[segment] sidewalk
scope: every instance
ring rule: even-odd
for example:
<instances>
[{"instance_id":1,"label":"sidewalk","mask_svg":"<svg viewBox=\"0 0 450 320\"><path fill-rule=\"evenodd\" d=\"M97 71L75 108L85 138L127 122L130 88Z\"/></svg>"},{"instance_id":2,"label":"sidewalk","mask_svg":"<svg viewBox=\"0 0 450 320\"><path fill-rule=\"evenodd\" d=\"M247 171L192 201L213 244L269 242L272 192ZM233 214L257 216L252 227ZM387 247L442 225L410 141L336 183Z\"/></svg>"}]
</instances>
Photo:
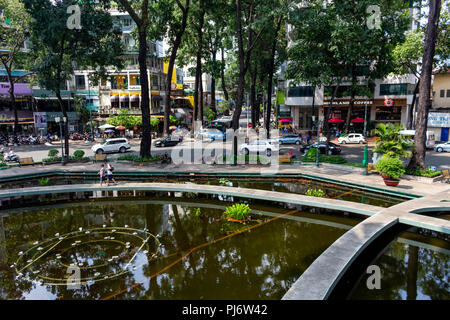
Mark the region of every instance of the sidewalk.
<instances>
[{"instance_id":1,"label":"sidewalk","mask_svg":"<svg viewBox=\"0 0 450 320\"><path fill-rule=\"evenodd\" d=\"M402 179L398 187L387 187L381 177L377 174L363 175L363 169L346 166L342 166L322 164L318 168L314 165L306 165L292 164L290 165L280 165L278 169L274 174L305 174L345 182L397 192L402 192L425 196L447 191L450 192L450 184L442 183L436 183L430 184L417 181L411 181ZM141 167L135 164L123 163L114 163L115 170L116 174L128 172L148 172L171 173L183 172L198 173L231 174L261 174L263 167L255 165L238 165L234 166L226 165L208 165L204 164L182 165L177 165L173 164L167 165L156 164L146 165ZM48 172L63 171L72 172L81 171L97 172L100 167L100 163L82 163L78 164L68 164L64 166L59 164L44 166L40 165L19 167L15 167L5 170L0 170L0 178ZM272 178L268 174L267 179Z\"/></svg>"}]
</instances>

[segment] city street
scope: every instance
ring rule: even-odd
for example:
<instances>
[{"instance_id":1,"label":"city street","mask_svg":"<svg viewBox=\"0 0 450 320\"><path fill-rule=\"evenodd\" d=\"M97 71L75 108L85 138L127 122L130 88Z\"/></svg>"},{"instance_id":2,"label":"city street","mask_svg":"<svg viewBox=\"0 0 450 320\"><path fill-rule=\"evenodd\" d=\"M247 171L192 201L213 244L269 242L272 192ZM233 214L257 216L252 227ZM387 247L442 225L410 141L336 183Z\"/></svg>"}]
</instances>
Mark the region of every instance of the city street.
<instances>
[{"instance_id":1,"label":"city street","mask_svg":"<svg viewBox=\"0 0 450 320\"><path fill-rule=\"evenodd\" d=\"M51 149L58 149L61 153L61 144L58 142L54 142L52 147L44 145L25 145L12 148L21 157L32 157L36 162L48 157L48 151ZM427 150L426 165L429 166L434 166L439 170L440 170L450 167L450 153L448 152L439 153L432 150ZM354 144L348 144L340 146L342 150L341 155L350 162L355 163L362 163L364 154L364 145ZM90 157L94 155L91 148L94 143L86 143L82 141L70 141L70 155L76 150L81 150L85 151L85 156ZM286 152L293 151L295 156L299 158L303 155L300 151L300 147L295 145L281 145L280 148L281 152ZM155 155L159 153L166 153L170 154L175 147L160 147L158 148L152 145L152 155ZM134 153L139 154L140 140L136 139L133 139L129 141L132 147L126 154ZM207 140L203 141L204 147L211 148L215 145L221 145L220 141L211 142ZM108 158L116 158L120 156L120 153L108 154ZM226 152L231 152L231 144L226 144ZM189 142L184 142L178 145L178 147L188 146ZM369 156L373 147L369 145ZM100 142L99 139L96 143Z\"/></svg>"}]
</instances>

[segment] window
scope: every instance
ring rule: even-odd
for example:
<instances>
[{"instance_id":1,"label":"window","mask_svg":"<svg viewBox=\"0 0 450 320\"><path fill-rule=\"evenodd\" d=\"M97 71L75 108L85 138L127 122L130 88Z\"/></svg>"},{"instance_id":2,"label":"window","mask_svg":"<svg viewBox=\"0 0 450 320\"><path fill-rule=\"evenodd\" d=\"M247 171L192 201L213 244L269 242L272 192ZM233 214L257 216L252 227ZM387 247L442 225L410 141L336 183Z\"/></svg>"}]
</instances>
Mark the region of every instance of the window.
<instances>
[{"instance_id":1,"label":"window","mask_svg":"<svg viewBox=\"0 0 450 320\"><path fill-rule=\"evenodd\" d=\"M447 90L447 92L446 97L449 98L450 98L450 90Z\"/></svg>"},{"instance_id":2,"label":"window","mask_svg":"<svg viewBox=\"0 0 450 320\"><path fill-rule=\"evenodd\" d=\"M288 95L288 97L312 97L313 95L314 88L311 86L300 86L298 87L293 87L289 88Z\"/></svg>"},{"instance_id":3,"label":"window","mask_svg":"<svg viewBox=\"0 0 450 320\"><path fill-rule=\"evenodd\" d=\"M352 93L351 94L352 89L351 86L339 86L339 87L336 94L336 98L350 97ZM354 91L355 89L355 96L366 96L366 86L355 86ZM325 87L324 92L324 96L327 97L331 97L336 87L337 86L328 86L330 87Z\"/></svg>"},{"instance_id":4,"label":"window","mask_svg":"<svg viewBox=\"0 0 450 320\"><path fill-rule=\"evenodd\" d=\"M380 95L407 95L408 93L408 85L406 84L381 84L380 87Z\"/></svg>"},{"instance_id":5,"label":"window","mask_svg":"<svg viewBox=\"0 0 450 320\"><path fill-rule=\"evenodd\" d=\"M131 26L132 22L133 21L129 18L125 18L123 21L123 26L127 27L130 26Z\"/></svg>"},{"instance_id":6,"label":"window","mask_svg":"<svg viewBox=\"0 0 450 320\"><path fill-rule=\"evenodd\" d=\"M445 90L440 90L440 96L441 98L445 97Z\"/></svg>"},{"instance_id":7,"label":"window","mask_svg":"<svg viewBox=\"0 0 450 320\"><path fill-rule=\"evenodd\" d=\"M85 89L85 79L84 75L76 75L75 78L76 88L79 89Z\"/></svg>"}]
</instances>

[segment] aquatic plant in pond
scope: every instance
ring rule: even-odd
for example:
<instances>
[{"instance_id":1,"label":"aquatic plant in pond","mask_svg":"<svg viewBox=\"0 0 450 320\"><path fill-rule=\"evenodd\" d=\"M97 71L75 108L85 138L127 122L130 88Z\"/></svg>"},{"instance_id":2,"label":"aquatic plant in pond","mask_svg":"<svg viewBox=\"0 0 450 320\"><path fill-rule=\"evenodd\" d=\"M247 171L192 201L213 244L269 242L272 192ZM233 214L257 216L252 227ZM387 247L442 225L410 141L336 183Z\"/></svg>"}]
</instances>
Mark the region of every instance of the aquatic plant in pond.
<instances>
[{"instance_id":1,"label":"aquatic plant in pond","mask_svg":"<svg viewBox=\"0 0 450 320\"><path fill-rule=\"evenodd\" d=\"M321 197L321 198L325 196L325 192L321 189L308 189L305 194L305 195L310 196L317 197Z\"/></svg>"},{"instance_id":2,"label":"aquatic plant in pond","mask_svg":"<svg viewBox=\"0 0 450 320\"><path fill-rule=\"evenodd\" d=\"M225 213L224 213L227 218L229 218L237 220L246 220L248 217L251 210L249 206L246 204L238 203L231 206L227 207Z\"/></svg>"},{"instance_id":3,"label":"aquatic plant in pond","mask_svg":"<svg viewBox=\"0 0 450 320\"><path fill-rule=\"evenodd\" d=\"M49 178L42 178L39 180L39 184L42 186L44 186L48 185L48 184L50 180Z\"/></svg>"}]
</instances>

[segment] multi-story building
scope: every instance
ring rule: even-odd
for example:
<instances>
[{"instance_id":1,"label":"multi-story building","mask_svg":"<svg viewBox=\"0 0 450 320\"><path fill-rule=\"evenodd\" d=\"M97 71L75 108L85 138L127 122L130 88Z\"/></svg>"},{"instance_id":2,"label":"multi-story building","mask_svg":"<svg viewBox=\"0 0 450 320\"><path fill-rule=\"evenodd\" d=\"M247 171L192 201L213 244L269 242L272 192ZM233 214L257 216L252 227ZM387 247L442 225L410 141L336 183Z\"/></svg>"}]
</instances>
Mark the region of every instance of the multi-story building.
<instances>
[{"instance_id":1,"label":"multi-story building","mask_svg":"<svg viewBox=\"0 0 450 320\"><path fill-rule=\"evenodd\" d=\"M128 13L112 9L110 12L114 20L115 25L121 29L122 33L122 39L125 49L123 57L125 61L125 69L118 71L112 68L108 70L108 79L100 79L98 86L92 86L88 80L89 75L93 70L77 70L74 77L67 86L75 96L84 96L93 111L104 117L116 114L121 110L126 110L131 114L141 114L140 103L141 105L141 83L138 59L138 46L131 33L135 26L134 22ZM150 89L151 105L151 113L160 113L164 102L164 81L165 77L164 73L162 57L162 43L159 41L148 41L147 75Z\"/></svg>"},{"instance_id":2,"label":"multi-story building","mask_svg":"<svg viewBox=\"0 0 450 320\"><path fill-rule=\"evenodd\" d=\"M450 137L449 133L450 129L450 68L446 68L441 70L434 72L434 77L432 91L432 105L428 117L428 130L434 131L436 140L441 141L449 141Z\"/></svg>"}]
</instances>

